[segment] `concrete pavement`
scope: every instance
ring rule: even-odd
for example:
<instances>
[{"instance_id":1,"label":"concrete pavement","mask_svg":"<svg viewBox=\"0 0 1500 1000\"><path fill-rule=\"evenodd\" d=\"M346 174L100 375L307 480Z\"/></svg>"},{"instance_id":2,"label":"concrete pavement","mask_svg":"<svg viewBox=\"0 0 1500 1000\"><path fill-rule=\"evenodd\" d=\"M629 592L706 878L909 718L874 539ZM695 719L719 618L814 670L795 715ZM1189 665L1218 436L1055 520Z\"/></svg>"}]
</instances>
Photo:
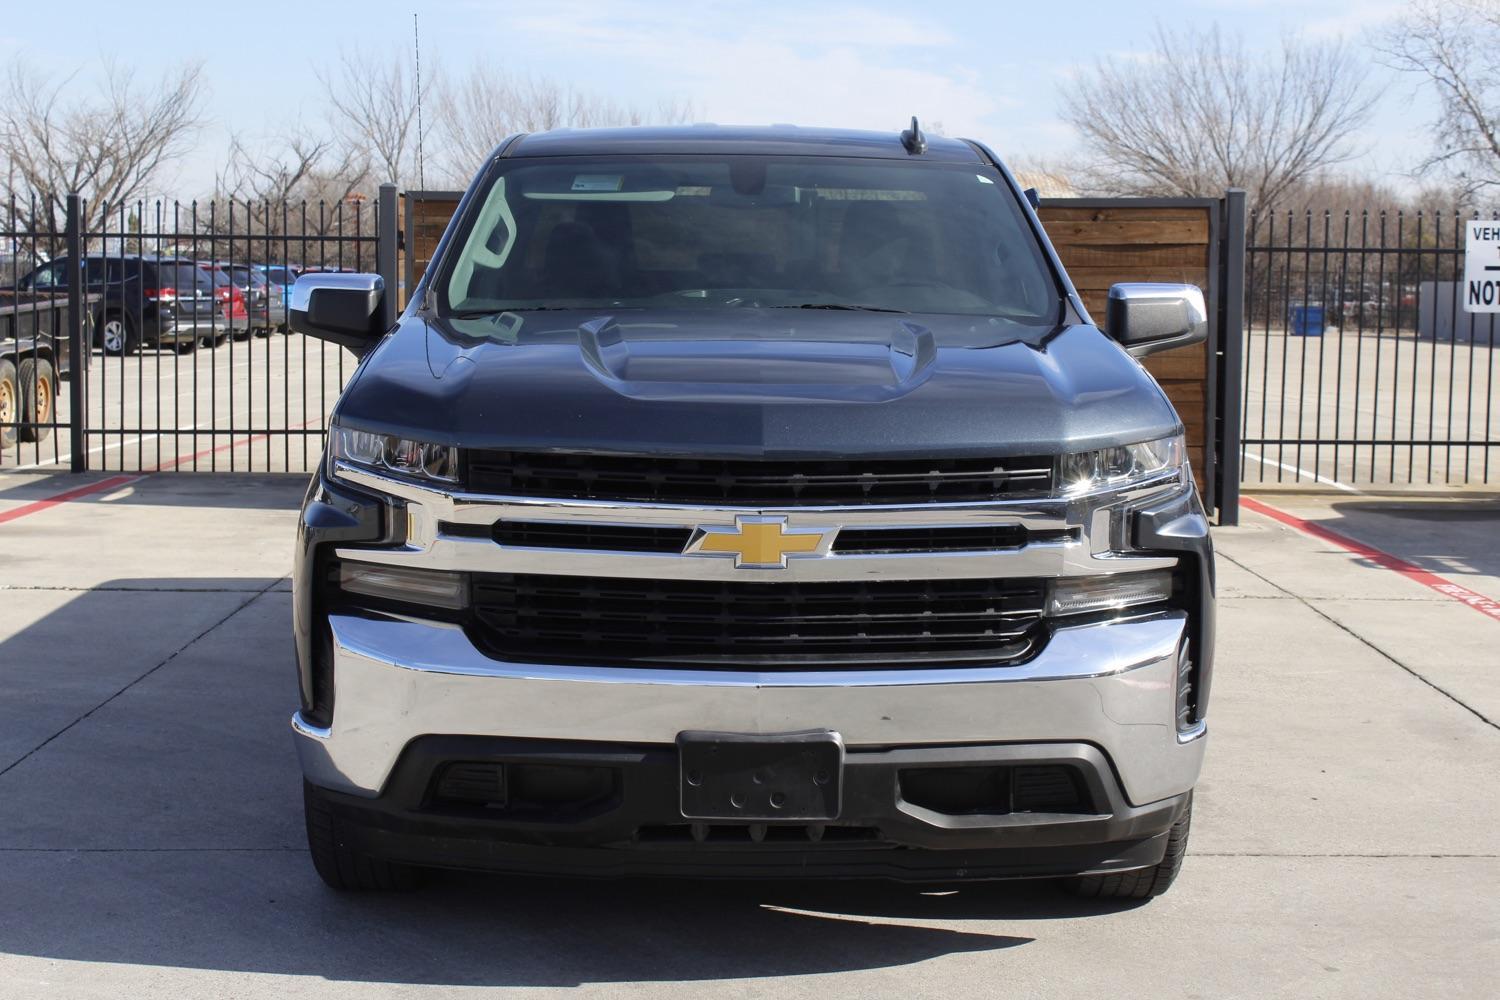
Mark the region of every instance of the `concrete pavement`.
<instances>
[{"instance_id":1,"label":"concrete pavement","mask_svg":"<svg viewBox=\"0 0 1500 1000\"><path fill-rule=\"evenodd\" d=\"M289 658L287 572L301 479L156 474L0 523L0 997L469 997L503 986L610 996L903 997L1490 997L1500 961L1500 795L1500 623L1414 582L1256 514L1220 534L1220 641L1207 760L1187 867L1170 895L1145 905L1078 903L1039 883L924 889L879 884L579 882L446 874L415 896L337 896L315 879L302 842L298 773L286 721L296 696ZM1450 508L1441 520L1278 497L1408 559L1430 559L1462 584L1495 597L1498 511ZM80 483L75 477L0 477L0 517Z\"/></svg>"}]
</instances>

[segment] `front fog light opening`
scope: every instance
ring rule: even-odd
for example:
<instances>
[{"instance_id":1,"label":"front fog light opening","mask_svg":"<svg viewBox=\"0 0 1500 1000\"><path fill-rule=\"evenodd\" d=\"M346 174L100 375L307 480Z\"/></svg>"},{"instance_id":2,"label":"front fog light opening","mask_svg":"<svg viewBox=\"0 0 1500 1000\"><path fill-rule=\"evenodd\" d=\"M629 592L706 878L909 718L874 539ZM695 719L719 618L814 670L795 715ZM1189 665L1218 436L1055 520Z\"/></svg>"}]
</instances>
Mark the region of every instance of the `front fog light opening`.
<instances>
[{"instance_id":1,"label":"front fog light opening","mask_svg":"<svg viewBox=\"0 0 1500 1000\"><path fill-rule=\"evenodd\" d=\"M1173 576L1168 570L1138 573L1058 579L1050 587L1047 608L1048 616L1068 616L1111 611L1169 601L1173 592Z\"/></svg>"},{"instance_id":2,"label":"front fog light opening","mask_svg":"<svg viewBox=\"0 0 1500 1000\"><path fill-rule=\"evenodd\" d=\"M345 592L405 603L458 610L467 606L467 590L465 578L461 573L390 566L346 561L339 564L339 588Z\"/></svg>"}]
</instances>

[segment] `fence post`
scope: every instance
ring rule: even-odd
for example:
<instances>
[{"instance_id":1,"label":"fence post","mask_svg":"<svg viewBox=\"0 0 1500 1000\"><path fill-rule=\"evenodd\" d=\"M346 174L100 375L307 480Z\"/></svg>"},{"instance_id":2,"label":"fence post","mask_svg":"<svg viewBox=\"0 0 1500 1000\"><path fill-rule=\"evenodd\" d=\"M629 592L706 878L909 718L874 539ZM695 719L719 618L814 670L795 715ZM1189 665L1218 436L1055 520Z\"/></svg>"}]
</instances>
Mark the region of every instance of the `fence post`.
<instances>
[{"instance_id":1,"label":"fence post","mask_svg":"<svg viewBox=\"0 0 1500 1000\"><path fill-rule=\"evenodd\" d=\"M399 233L396 184L383 182L379 187L376 256L376 271L384 279L385 291L382 301L382 328L388 330L396 324L399 291L397 281L397 256Z\"/></svg>"},{"instance_id":2,"label":"fence post","mask_svg":"<svg viewBox=\"0 0 1500 1000\"><path fill-rule=\"evenodd\" d=\"M87 417L88 373L91 345L85 338L83 271L82 213L80 196L75 192L66 196L65 241L69 272L67 283L70 398L69 424L70 428L71 472L88 472Z\"/></svg>"},{"instance_id":3,"label":"fence post","mask_svg":"<svg viewBox=\"0 0 1500 1000\"><path fill-rule=\"evenodd\" d=\"M1246 193L1243 189L1232 188L1226 191L1224 202L1222 303L1223 311L1220 324L1222 354L1218 370L1218 391L1221 440L1217 495L1220 525L1237 525L1239 520L1241 448L1243 337L1245 294L1246 240Z\"/></svg>"}]
</instances>

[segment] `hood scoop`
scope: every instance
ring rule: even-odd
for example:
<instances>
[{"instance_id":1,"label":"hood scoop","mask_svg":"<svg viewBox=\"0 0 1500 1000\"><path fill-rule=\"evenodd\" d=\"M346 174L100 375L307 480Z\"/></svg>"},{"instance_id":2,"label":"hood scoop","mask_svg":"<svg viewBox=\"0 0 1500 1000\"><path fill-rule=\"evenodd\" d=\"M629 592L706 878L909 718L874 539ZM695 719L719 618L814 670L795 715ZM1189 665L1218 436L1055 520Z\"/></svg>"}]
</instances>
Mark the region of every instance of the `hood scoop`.
<instances>
[{"instance_id":1,"label":"hood scoop","mask_svg":"<svg viewBox=\"0 0 1500 1000\"><path fill-rule=\"evenodd\" d=\"M578 326L580 356L595 379L624 396L646 400L775 402L880 402L899 398L921 385L932 373L936 356L935 338L928 328L906 320L876 321L889 324L885 341L816 341L767 337L696 339L679 335L668 338L628 338L613 316L601 316Z\"/></svg>"}]
</instances>

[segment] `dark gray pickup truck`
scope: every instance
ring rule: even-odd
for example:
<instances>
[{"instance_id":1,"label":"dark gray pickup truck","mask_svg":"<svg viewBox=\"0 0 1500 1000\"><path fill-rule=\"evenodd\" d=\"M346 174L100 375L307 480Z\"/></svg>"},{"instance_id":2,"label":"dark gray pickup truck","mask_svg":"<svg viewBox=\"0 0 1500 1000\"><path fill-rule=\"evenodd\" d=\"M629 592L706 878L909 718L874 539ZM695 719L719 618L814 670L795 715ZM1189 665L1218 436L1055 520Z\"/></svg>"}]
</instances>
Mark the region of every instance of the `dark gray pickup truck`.
<instances>
[{"instance_id":1,"label":"dark gray pickup truck","mask_svg":"<svg viewBox=\"0 0 1500 1000\"><path fill-rule=\"evenodd\" d=\"M924 137L916 125L899 133L712 127L566 131L511 137L485 162L395 325L378 275L304 275L289 303L292 329L351 347L363 360L336 407L325 461L305 499L297 548L294 629L302 702L292 721L305 776L306 827L317 872L335 888L409 887L426 866L607 875L882 877L918 881L1054 876L1081 894L1141 898L1165 892L1181 866L1205 740L1213 641L1213 559L1206 520L1185 459L1182 422L1137 357L1204 338L1204 299L1191 285L1119 285L1110 291L1107 337L1087 314L1023 192L991 152L976 142Z\"/></svg>"}]
</instances>

